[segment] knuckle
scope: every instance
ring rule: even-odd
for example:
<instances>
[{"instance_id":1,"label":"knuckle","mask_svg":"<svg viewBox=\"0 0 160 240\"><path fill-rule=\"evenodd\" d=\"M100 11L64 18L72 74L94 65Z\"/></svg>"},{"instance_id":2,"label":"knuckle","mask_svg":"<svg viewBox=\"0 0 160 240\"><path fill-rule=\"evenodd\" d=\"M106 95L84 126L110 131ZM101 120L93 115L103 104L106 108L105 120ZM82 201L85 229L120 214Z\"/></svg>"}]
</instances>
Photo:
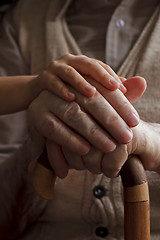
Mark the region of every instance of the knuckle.
<instances>
[{"instance_id":1,"label":"knuckle","mask_svg":"<svg viewBox=\"0 0 160 240\"><path fill-rule=\"evenodd\" d=\"M70 102L72 103L69 103L64 113L64 117L67 122L74 119L78 119L77 118L79 115L80 110L80 106L75 102Z\"/></svg>"},{"instance_id":2,"label":"knuckle","mask_svg":"<svg viewBox=\"0 0 160 240\"><path fill-rule=\"evenodd\" d=\"M98 129L97 126L93 125L95 126L92 126L89 130L89 135L93 137L94 136L96 135Z\"/></svg>"},{"instance_id":3,"label":"knuckle","mask_svg":"<svg viewBox=\"0 0 160 240\"><path fill-rule=\"evenodd\" d=\"M89 69L93 67L95 63L93 59L88 58L88 60L87 58L85 63L87 68Z\"/></svg>"},{"instance_id":4,"label":"knuckle","mask_svg":"<svg viewBox=\"0 0 160 240\"><path fill-rule=\"evenodd\" d=\"M68 53L67 53L61 58L69 58L73 56L72 54Z\"/></svg>"},{"instance_id":5,"label":"knuckle","mask_svg":"<svg viewBox=\"0 0 160 240\"><path fill-rule=\"evenodd\" d=\"M66 96L64 95L68 90L69 89L65 86L63 85L59 88L59 92L58 95L62 97Z\"/></svg>"},{"instance_id":6,"label":"knuckle","mask_svg":"<svg viewBox=\"0 0 160 240\"><path fill-rule=\"evenodd\" d=\"M107 69L111 67L107 64L105 64L105 66Z\"/></svg>"},{"instance_id":7,"label":"knuckle","mask_svg":"<svg viewBox=\"0 0 160 240\"><path fill-rule=\"evenodd\" d=\"M73 75L74 71L72 67L68 65L66 65L65 64L64 69L65 74L69 75Z\"/></svg>"},{"instance_id":8,"label":"knuckle","mask_svg":"<svg viewBox=\"0 0 160 240\"><path fill-rule=\"evenodd\" d=\"M121 169L121 167L115 166L109 167L108 165L107 168L105 164L102 164L102 171L105 175L106 176L110 178L113 178L117 176Z\"/></svg>"},{"instance_id":9,"label":"knuckle","mask_svg":"<svg viewBox=\"0 0 160 240\"><path fill-rule=\"evenodd\" d=\"M88 107L86 106L90 107L88 106L92 107L91 106L95 107L95 105L101 97L100 93L96 90L93 96L89 97L83 97L83 103L86 108Z\"/></svg>"},{"instance_id":10,"label":"knuckle","mask_svg":"<svg viewBox=\"0 0 160 240\"><path fill-rule=\"evenodd\" d=\"M114 122L116 122L120 119L119 118L118 114L112 114L108 115L106 120L107 120L108 125L112 125L116 123Z\"/></svg>"},{"instance_id":11,"label":"knuckle","mask_svg":"<svg viewBox=\"0 0 160 240\"><path fill-rule=\"evenodd\" d=\"M97 60L97 61L100 65L104 64L104 62L100 60Z\"/></svg>"},{"instance_id":12,"label":"knuckle","mask_svg":"<svg viewBox=\"0 0 160 240\"><path fill-rule=\"evenodd\" d=\"M88 59L88 57L82 54L79 55L75 57L77 57L83 60Z\"/></svg>"},{"instance_id":13,"label":"knuckle","mask_svg":"<svg viewBox=\"0 0 160 240\"><path fill-rule=\"evenodd\" d=\"M53 69L57 66L58 62L59 61L53 60L55 61L51 61L48 67L49 69Z\"/></svg>"},{"instance_id":14,"label":"knuckle","mask_svg":"<svg viewBox=\"0 0 160 240\"><path fill-rule=\"evenodd\" d=\"M47 134L45 134L49 139L53 139L52 138L55 132L56 129L57 131L57 124L55 123L56 122L50 119L45 119L44 124L43 122L45 133Z\"/></svg>"},{"instance_id":15,"label":"knuckle","mask_svg":"<svg viewBox=\"0 0 160 240\"><path fill-rule=\"evenodd\" d=\"M81 60L82 61L86 64L86 67L94 66L92 65L95 64L96 61L95 60L84 55L80 55L78 56Z\"/></svg>"},{"instance_id":16,"label":"knuckle","mask_svg":"<svg viewBox=\"0 0 160 240\"><path fill-rule=\"evenodd\" d=\"M112 76L108 75L110 74L106 72L106 74L105 72L102 76L102 80L105 81L107 80L109 82L110 79L112 79Z\"/></svg>"},{"instance_id":17,"label":"knuckle","mask_svg":"<svg viewBox=\"0 0 160 240\"><path fill-rule=\"evenodd\" d=\"M68 53L64 54L59 60L61 61L65 61L66 62L72 58L74 56L72 54Z\"/></svg>"},{"instance_id":18,"label":"knuckle","mask_svg":"<svg viewBox=\"0 0 160 240\"><path fill-rule=\"evenodd\" d=\"M127 145L123 144L119 144L114 152L105 154L102 160L102 172L108 177L112 178L117 176L126 160L127 160L128 156L127 149Z\"/></svg>"}]
</instances>

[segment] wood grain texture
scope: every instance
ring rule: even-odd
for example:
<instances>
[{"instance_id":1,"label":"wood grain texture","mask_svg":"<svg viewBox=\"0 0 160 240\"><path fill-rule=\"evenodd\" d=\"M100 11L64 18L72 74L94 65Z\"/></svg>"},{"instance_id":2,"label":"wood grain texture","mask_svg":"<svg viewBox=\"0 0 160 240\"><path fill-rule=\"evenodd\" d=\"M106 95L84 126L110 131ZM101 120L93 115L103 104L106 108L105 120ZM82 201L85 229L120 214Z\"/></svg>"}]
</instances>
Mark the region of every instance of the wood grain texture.
<instances>
[{"instance_id":1,"label":"wood grain texture","mask_svg":"<svg viewBox=\"0 0 160 240\"><path fill-rule=\"evenodd\" d=\"M149 194L148 185L146 177L145 171L141 162L136 156L132 156L131 158L127 160L121 171L121 175L124 188L124 234L125 240L150 240L150 209Z\"/></svg>"},{"instance_id":2,"label":"wood grain texture","mask_svg":"<svg viewBox=\"0 0 160 240\"><path fill-rule=\"evenodd\" d=\"M149 201L145 202L138 202L136 203L124 202L124 234L125 240L150 240L150 210Z\"/></svg>"}]
</instances>

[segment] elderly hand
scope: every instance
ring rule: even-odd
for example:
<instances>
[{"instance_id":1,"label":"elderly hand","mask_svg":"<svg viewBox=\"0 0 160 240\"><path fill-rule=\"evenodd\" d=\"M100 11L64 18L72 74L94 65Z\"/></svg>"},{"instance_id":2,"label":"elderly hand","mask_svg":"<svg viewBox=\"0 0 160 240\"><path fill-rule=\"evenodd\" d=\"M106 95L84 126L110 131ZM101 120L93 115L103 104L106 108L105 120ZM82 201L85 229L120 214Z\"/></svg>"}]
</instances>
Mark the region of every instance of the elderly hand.
<instances>
[{"instance_id":1,"label":"elderly hand","mask_svg":"<svg viewBox=\"0 0 160 240\"><path fill-rule=\"evenodd\" d=\"M150 158L153 158L153 153L155 156L155 152L153 152L153 147L149 140L151 136L153 143L158 136L159 140L158 133L155 139L155 131L150 131L150 127L147 127L145 123L141 121L140 124L132 129L133 133L133 138L129 143L125 144L117 144L115 150L106 153L92 146L88 154L84 155L85 156L80 156L70 151L66 148L63 148L63 153L68 164L69 168L73 168L78 170L87 169L93 173L97 174L103 172L106 176L111 177L115 177L118 173L130 154L139 154L142 159L144 163L145 168L149 170L156 168L150 165L154 165L155 161L150 161ZM132 104L138 98L142 95L146 87L145 79L138 77L133 77L125 82L126 87L127 86L128 90L126 94ZM107 93L107 92L102 86L98 86L95 82L96 87L107 100L110 101L110 94L115 96L114 100L118 96L116 92L112 92ZM60 167L60 161L57 165L56 159L52 158L54 169L59 168L63 169L62 164ZM158 147L158 144L154 144L154 151ZM146 139L148 140L146 146ZM145 155L148 154L148 156Z\"/></svg>"},{"instance_id":2,"label":"elderly hand","mask_svg":"<svg viewBox=\"0 0 160 240\"><path fill-rule=\"evenodd\" d=\"M153 124L140 121L139 125L133 129L133 139L127 144L118 144L115 150L111 152L105 153L101 151L94 147L93 146L87 155L83 156L79 156L71 152L64 148L63 152L70 168L74 168L78 170L87 169L93 173L97 174L100 173L104 173L108 177L112 178L117 176L125 162L131 154L138 155L142 162L144 167L146 170L155 171L160 173L160 149L159 147L160 143L160 139L159 124Z\"/></svg>"},{"instance_id":3,"label":"elderly hand","mask_svg":"<svg viewBox=\"0 0 160 240\"><path fill-rule=\"evenodd\" d=\"M55 171L58 176L62 177L66 176L68 170L68 166L61 150L61 146L76 154L84 155L89 151L90 147L89 143L103 152L108 152L113 151L116 147L117 143L128 143L132 138L132 132L128 126L132 127L137 125L139 121L136 111L119 90L114 91L109 91L99 85L97 85L99 91L101 91L102 95L97 91L91 98L84 97L73 89L72 90L76 95L76 102L67 102L55 95L47 91L42 92L36 100L31 105L29 111L30 120L32 128L33 147L33 151L36 152L36 149L40 149L40 147L37 147L39 142L41 141L41 150L44 145L44 138L47 139L47 147L49 160ZM93 84L92 80L87 79ZM102 91L103 88L106 91Z\"/></svg>"}]
</instances>

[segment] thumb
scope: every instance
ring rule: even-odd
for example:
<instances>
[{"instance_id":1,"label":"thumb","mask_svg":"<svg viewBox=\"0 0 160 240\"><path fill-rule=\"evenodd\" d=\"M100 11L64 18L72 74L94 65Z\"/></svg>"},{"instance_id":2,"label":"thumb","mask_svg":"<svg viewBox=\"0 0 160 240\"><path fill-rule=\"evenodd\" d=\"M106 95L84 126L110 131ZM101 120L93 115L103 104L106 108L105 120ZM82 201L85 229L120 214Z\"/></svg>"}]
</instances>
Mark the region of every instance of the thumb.
<instances>
[{"instance_id":1,"label":"thumb","mask_svg":"<svg viewBox=\"0 0 160 240\"><path fill-rule=\"evenodd\" d=\"M132 103L134 103L137 99L141 97L145 91L147 86L146 80L144 78L137 76L135 77L133 77L128 79L123 82L123 85L127 88L127 92L125 94L126 98Z\"/></svg>"}]
</instances>

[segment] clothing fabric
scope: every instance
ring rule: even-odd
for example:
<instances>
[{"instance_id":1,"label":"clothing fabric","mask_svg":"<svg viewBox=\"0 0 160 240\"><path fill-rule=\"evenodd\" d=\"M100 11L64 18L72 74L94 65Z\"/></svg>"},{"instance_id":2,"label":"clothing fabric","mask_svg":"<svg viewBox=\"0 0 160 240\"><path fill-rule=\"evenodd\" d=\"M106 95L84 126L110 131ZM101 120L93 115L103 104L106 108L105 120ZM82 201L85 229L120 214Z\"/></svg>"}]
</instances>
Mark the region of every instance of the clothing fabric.
<instances>
[{"instance_id":1,"label":"clothing fabric","mask_svg":"<svg viewBox=\"0 0 160 240\"><path fill-rule=\"evenodd\" d=\"M25 229L16 239L23 240L44 239L48 240L55 239L59 240L63 239L74 240L91 240L104 238L110 240L123 240L123 205L122 186L120 177L113 179L109 179L102 174L98 175L94 175L86 171L81 171L71 170L67 178L58 182L55 186L55 193L53 201L48 202L45 210L39 218ZM73 36L70 31L66 21L65 12L72 1L33 0L22 0L18 4L14 11L4 19L4 25L7 26L6 30L9 37L7 44L5 41L5 33L1 32L0 45L0 51L3 57L0 61L0 71L2 75L7 73L7 65L8 57L4 52L7 51L13 58L9 58L11 68L8 71L10 75L14 73L17 74L27 73L36 74L43 70L51 60L57 59L66 53L81 54L80 48L74 39L78 36ZM159 103L160 99L159 88L160 62L159 59L160 53L159 42L160 20L159 14L160 10L159 4L155 7L158 1L140 1L147 7L149 3L152 8L150 12L148 7L146 11L144 7L144 16L138 31L142 32L139 37L135 34L131 42L127 46L125 55L116 53L122 50L118 48L124 46L128 39L127 37L122 37L124 43L118 41L119 37L123 35L120 29L116 34L114 20L121 8L126 17L130 15L129 22L129 26L134 26L135 30L138 22L131 10L131 6L137 6L139 1L124 0L116 6L116 8L109 23L106 38L106 51L107 61L117 69L121 65L117 73L125 77L139 74L147 79L148 89L144 96L135 105L142 118L146 121L160 123L160 108ZM8 138L11 134L10 142L12 147L9 152L11 153L23 143L24 139L27 135L27 130L25 112L1 118L0 126L3 126L1 145L2 159L8 151ZM160 206L159 202L160 190L160 175L153 172L148 172L147 175L149 181L151 202L151 240L158 240L160 237ZM120 60L116 61L116 55ZM11 62L16 65L15 69ZM110 40L107 39L110 34ZM149 17L146 18L147 13ZM100 198L99 193L102 194Z\"/></svg>"},{"instance_id":2,"label":"clothing fabric","mask_svg":"<svg viewBox=\"0 0 160 240\"><path fill-rule=\"evenodd\" d=\"M99 59L105 63L105 47L106 31L108 27L109 22L112 16L115 9L120 1L112 1L112 4L103 0L100 1L72 1L65 13L64 13L66 18L67 24L71 33L76 41L82 53L89 57L93 57L94 58Z\"/></svg>"},{"instance_id":3,"label":"clothing fabric","mask_svg":"<svg viewBox=\"0 0 160 240\"><path fill-rule=\"evenodd\" d=\"M69 29L80 49L82 53L86 55L100 60L105 62L111 66L115 71L117 71L128 54L139 35L143 29L154 10L157 5L158 1L123 1L118 0L114 1L107 1L103 0L97 1L83 1L72 1L68 8L64 12Z\"/></svg>"}]
</instances>

